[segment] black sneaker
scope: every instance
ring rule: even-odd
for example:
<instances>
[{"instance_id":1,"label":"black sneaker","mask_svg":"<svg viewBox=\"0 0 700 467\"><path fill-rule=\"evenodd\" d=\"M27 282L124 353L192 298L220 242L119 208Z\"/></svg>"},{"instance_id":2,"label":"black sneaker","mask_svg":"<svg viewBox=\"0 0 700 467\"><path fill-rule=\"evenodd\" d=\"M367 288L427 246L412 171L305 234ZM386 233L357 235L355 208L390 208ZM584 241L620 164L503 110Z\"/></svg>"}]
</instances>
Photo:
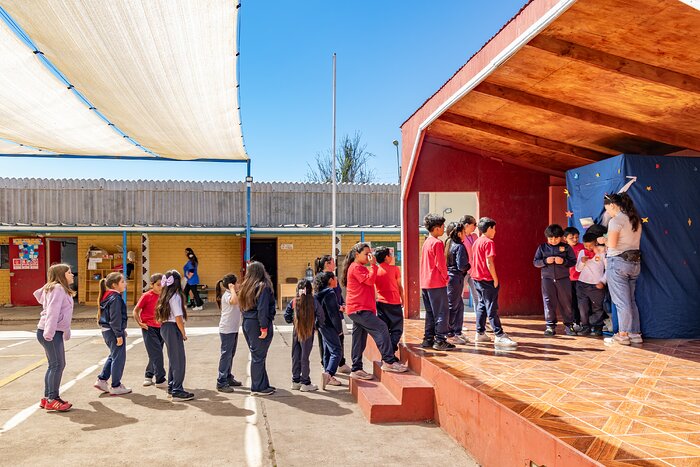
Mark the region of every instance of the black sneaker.
<instances>
[{"instance_id":1,"label":"black sneaker","mask_svg":"<svg viewBox=\"0 0 700 467\"><path fill-rule=\"evenodd\" d=\"M257 391L251 391L251 395L258 396L269 396L273 394L274 394L275 390L276 389L271 387L266 389Z\"/></svg>"},{"instance_id":2,"label":"black sneaker","mask_svg":"<svg viewBox=\"0 0 700 467\"><path fill-rule=\"evenodd\" d=\"M172 394L172 401L175 402L184 401L188 401L194 399L194 394L186 391L174 391Z\"/></svg>"},{"instance_id":3,"label":"black sneaker","mask_svg":"<svg viewBox=\"0 0 700 467\"><path fill-rule=\"evenodd\" d=\"M233 387L237 387L242 386L242 383L231 376L229 376L228 381L228 385Z\"/></svg>"},{"instance_id":4,"label":"black sneaker","mask_svg":"<svg viewBox=\"0 0 700 467\"><path fill-rule=\"evenodd\" d=\"M593 327L591 331L591 335L598 336L598 337L603 336L603 332L601 328L597 327Z\"/></svg>"},{"instance_id":5,"label":"black sneaker","mask_svg":"<svg viewBox=\"0 0 700 467\"><path fill-rule=\"evenodd\" d=\"M576 336L577 334L577 333L572 324L567 324L569 325L565 325L565 334L569 336Z\"/></svg>"},{"instance_id":6,"label":"black sneaker","mask_svg":"<svg viewBox=\"0 0 700 467\"><path fill-rule=\"evenodd\" d=\"M167 394L170 395L174 394L173 393L172 387L170 386L168 386L167 390Z\"/></svg>"},{"instance_id":7,"label":"black sneaker","mask_svg":"<svg viewBox=\"0 0 700 467\"><path fill-rule=\"evenodd\" d=\"M217 385L217 390L218 392L227 393L233 393L234 391L233 387L231 387L231 386L227 384L222 386Z\"/></svg>"},{"instance_id":8,"label":"black sneaker","mask_svg":"<svg viewBox=\"0 0 700 467\"><path fill-rule=\"evenodd\" d=\"M591 327L588 325L582 325L578 331L577 332L578 335L583 336L587 336L591 334L592 332Z\"/></svg>"},{"instance_id":9,"label":"black sneaker","mask_svg":"<svg viewBox=\"0 0 700 467\"><path fill-rule=\"evenodd\" d=\"M547 326L544 332L544 335L548 337L554 336L556 334L555 327L551 326Z\"/></svg>"},{"instance_id":10,"label":"black sneaker","mask_svg":"<svg viewBox=\"0 0 700 467\"><path fill-rule=\"evenodd\" d=\"M434 339L424 339L421 344L421 348L431 348L433 347L435 342Z\"/></svg>"},{"instance_id":11,"label":"black sneaker","mask_svg":"<svg viewBox=\"0 0 700 467\"><path fill-rule=\"evenodd\" d=\"M434 345L431 347L435 350L444 351L449 351L454 349L455 347L456 346L445 341L435 341Z\"/></svg>"}]
</instances>

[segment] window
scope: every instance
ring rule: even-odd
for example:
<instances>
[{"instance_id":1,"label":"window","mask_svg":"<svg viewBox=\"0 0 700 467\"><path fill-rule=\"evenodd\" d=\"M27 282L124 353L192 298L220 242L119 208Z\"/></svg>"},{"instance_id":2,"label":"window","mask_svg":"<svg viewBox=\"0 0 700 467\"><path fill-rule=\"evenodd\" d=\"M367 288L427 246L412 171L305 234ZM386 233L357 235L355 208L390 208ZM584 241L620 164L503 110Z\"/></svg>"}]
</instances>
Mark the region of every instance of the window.
<instances>
[{"instance_id":1,"label":"window","mask_svg":"<svg viewBox=\"0 0 700 467\"><path fill-rule=\"evenodd\" d=\"M9 269L10 264L9 261L9 245L5 244L1 245L0 246L0 269Z\"/></svg>"}]
</instances>

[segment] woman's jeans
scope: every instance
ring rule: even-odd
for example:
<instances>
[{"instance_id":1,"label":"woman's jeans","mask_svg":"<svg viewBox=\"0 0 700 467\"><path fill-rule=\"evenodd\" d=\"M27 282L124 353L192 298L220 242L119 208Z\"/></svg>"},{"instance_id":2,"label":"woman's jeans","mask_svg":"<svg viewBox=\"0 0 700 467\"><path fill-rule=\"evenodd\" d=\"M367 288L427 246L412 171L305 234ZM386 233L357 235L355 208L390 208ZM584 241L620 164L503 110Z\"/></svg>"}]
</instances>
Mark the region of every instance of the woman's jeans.
<instances>
[{"instance_id":1,"label":"woman's jeans","mask_svg":"<svg viewBox=\"0 0 700 467\"><path fill-rule=\"evenodd\" d=\"M37 338L39 342L43 347L48 361L48 368L45 375L45 387L44 396L48 399L57 399L59 396L59 391L62 375L66 364L65 359L65 355L63 335L63 331L56 331L51 341L46 341L43 336L44 331L41 329L37 329Z\"/></svg>"},{"instance_id":2,"label":"woman's jeans","mask_svg":"<svg viewBox=\"0 0 700 467\"><path fill-rule=\"evenodd\" d=\"M640 273L641 263L626 261L619 257L613 256L607 258L606 273L606 277L608 286L611 296L613 302L616 306L620 332L641 333L639 312L636 304L635 295L636 281Z\"/></svg>"}]
</instances>

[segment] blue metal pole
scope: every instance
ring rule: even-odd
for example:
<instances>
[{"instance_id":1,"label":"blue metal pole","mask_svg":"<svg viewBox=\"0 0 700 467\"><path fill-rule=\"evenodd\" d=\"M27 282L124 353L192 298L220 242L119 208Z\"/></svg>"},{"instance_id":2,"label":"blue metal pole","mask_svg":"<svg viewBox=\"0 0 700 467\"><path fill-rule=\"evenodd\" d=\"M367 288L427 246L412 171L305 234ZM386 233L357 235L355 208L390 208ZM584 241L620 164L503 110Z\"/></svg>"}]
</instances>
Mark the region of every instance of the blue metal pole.
<instances>
[{"instance_id":1,"label":"blue metal pole","mask_svg":"<svg viewBox=\"0 0 700 467\"><path fill-rule=\"evenodd\" d=\"M366 232L362 231L360 233L360 243L364 243L365 241L365 233Z\"/></svg>"},{"instance_id":2,"label":"blue metal pole","mask_svg":"<svg viewBox=\"0 0 700 467\"><path fill-rule=\"evenodd\" d=\"M122 261L123 275L126 282L127 279L127 253L128 255L127 246L127 232L123 230L122 235ZM127 289L125 289L123 293L123 299L126 304L127 302ZM127 286L128 288L128 281Z\"/></svg>"},{"instance_id":3,"label":"blue metal pole","mask_svg":"<svg viewBox=\"0 0 700 467\"><path fill-rule=\"evenodd\" d=\"M251 166L250 159L248 159L247 162L246 190L246 242L245 261L248 262L250 261L250 247L251 225L251 188L253 180L251 176Z\"/></svg>"}]
</instances>

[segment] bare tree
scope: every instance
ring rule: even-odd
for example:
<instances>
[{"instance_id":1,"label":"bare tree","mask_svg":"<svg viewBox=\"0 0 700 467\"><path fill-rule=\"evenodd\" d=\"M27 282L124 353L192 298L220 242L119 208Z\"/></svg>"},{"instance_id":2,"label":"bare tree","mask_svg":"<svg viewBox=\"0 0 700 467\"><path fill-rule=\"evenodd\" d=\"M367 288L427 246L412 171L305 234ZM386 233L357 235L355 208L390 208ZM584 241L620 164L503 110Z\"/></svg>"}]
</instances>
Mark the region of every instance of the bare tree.
<instances>
[{"instance_id":1,"label":"bare tree","mask_svg":"<svg viewBox=\"0 0 700 467\"><path fill-rule=\"evenodd\" d=\"M336 179L338 183L370 183L377 179L374 171L368 168L368 162L370 158L375 157L375 155L366 151L366 144L361 144L361 134L357 131L352 138L346 134L341 140L339 146L336 150ZM317 153L315 157L315 167L308 163L307 180L313 182L330 183L333 175L331 149L321 153Z\"/></svg>"}]
</instances>

